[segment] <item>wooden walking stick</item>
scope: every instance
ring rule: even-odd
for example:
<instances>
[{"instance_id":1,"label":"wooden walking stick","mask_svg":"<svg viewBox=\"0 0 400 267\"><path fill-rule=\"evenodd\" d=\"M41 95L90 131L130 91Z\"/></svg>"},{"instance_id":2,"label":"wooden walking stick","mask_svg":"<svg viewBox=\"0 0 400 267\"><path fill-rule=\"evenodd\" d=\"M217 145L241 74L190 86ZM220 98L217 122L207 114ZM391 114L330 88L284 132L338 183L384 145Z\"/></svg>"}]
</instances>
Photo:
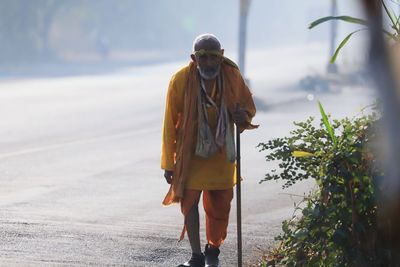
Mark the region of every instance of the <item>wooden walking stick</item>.
<instances>
[{"instance_id":1,"label":"wooden walking stick","mask_svg":"<svg viewBox=\"0 0 400 267\"><path fill-rule=\"evenodd\" d=\"M241 214L241 170L240 143L240 130L238 126L236 124L236 189L237 211L237 238L238 260L238 267L242 267L242 235ZM240 106L238 102L235 109L239 110Z\"/></svg>"}]
</instances>

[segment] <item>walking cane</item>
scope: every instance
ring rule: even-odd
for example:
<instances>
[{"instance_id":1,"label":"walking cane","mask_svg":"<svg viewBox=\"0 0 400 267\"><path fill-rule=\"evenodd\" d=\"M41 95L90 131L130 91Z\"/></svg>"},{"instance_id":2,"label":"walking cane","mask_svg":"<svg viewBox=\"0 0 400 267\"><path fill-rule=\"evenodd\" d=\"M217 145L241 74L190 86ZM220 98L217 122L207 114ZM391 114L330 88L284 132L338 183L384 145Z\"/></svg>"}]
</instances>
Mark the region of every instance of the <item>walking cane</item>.
<instances>
[{"instance_id":1,"label":"walking cane","mask_svg":"<svg viewBox=\"0 0 400 267\"><path fill-rule=\"evenodd\" d=\"M241 212L241 178L240 147L240 130L238 126L236 124L236 180L237 184L236 185L237 215L237 238L238 260L238 267L242 267L242 239ZM239 103L236 104L237 111L240 107Z\"/></svg>"}]
</instances>

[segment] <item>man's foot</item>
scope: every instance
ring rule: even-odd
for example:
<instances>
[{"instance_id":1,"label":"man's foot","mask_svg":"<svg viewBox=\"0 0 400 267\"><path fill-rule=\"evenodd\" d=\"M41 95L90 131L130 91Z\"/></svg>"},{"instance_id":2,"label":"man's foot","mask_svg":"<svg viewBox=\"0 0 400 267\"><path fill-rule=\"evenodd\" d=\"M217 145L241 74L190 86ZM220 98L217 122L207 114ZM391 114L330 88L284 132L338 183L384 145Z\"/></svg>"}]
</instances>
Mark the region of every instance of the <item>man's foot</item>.
<instances>
[{"instance_id":1,"label":"man's foot","mask_svg":"<svg viewBox=\"0 0 400 267\"><path fill-rule=\"evenodd\" d=\"M205 248L205 253L204 251L205 257L205 261L206 267L218 267L219 265L219 261L218 257L220 253L220 252L219 248L213 247L208 244L207 244Z\"/></svg>"},{"instance_id":2,"label":"man's foot","mask_svg":"<svg viewBox=\"0 0 400 267\"><path fill-rule=\"evenodd\" d=\"M205 265L205 257L203 253L200 254L192 253L192 255L191 259L187 262L183 264L181 264L177 267L204 267Z\"/></svg>"}]
</instances>

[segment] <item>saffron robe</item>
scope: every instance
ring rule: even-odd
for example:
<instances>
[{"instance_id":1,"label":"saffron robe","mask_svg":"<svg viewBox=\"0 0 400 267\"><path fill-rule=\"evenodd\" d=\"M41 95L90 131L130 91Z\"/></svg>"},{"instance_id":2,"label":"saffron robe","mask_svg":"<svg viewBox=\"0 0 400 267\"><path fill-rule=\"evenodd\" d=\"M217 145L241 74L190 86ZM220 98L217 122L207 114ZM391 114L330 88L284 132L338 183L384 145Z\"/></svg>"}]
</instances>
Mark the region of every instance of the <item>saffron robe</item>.
<instances>
[{"instance_id":1,"label":"saffron robe","mask_svg":"<svg viewBox=\"0 0 400 267\"><path fill-rule=\"evenodd\" d=\"M197 97L200 92L200 83L195 61L191 63L177 72L171 79L168 89L165 112L163 130L161 165L161 169L173 171L173 182L163 202L164 205L169 205L173 203L178 203L183 196L184 189L209 190L219 190L232 188L235 183L234 171L235 167L233 163L229 162L224 149L222 149L208 159L198 157L194 154L197 135ZM236 65L227 58L221 65L221 71L223 79L223 97L229 112L231 114L235 111L237 103L246 110L247 118L246 122L241 130L248 129L252 129L258 127L251 124L251 119L255 114L256 110L251 93L244 81ZM215 132L217 117L215 109L210 108L208 111L210 128ZM232 123L231 118L229 123Z\"/></svg>"}]
</instances>

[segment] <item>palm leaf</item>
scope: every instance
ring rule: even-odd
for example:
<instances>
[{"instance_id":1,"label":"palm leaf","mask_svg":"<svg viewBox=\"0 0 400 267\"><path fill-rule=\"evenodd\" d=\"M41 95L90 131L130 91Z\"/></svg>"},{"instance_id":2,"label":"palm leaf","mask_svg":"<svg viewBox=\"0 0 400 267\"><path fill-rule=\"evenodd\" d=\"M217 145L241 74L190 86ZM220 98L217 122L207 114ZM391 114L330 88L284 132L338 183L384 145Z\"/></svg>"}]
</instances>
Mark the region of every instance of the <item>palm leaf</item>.
<instances>
[{"instance_id":1,"label":"palm leaf","mask_svg":"<svg viewBox=\"0 0 400 267\"><path fill-rule=\"evenodd\" d=\"M361 30L357 30L351 33L344 38L337 48L334 54L330 60L330 62L331 64L335 62L338 55L340 51L345 45L351 37L354 34L360 31L365 30L367 29L359 29Z\"/></svg>"},{"instance_id":2,"label":"palm leaf","mask_svg":"<svg viewBox=\"0 0 400 267\"><path fill-rule=\"evenodd\" d=\"M399 15L396 19L396 25L395 25L397 30L398 29L400 28L397 28L399 24L400 18L400 17Z\"/></svg>"},{"instance_id":3,"label":"palm leaf","mask_svg":"<svg viewBox=\"0 0 400 267\"><path fill-rule=\"evenodd\" d=\"M383 30L383 34L384 33L389 37L395 40L397 40L396 35L387 31L383 29L382 32Z\"/></svg>"},{"instance_id":4,"label":"palm leaf","mask_svg":"<svg viewBox=\"0 0 400 267\"><path fill-rule=\"evenodd\" d=\"M392 13L387 7L384 1L385 0L381 0L381 1L386 13L388 16L392 24L392 27L397 33L398 31L396 24L397 24L395 19Z\"/></svg>"},{"instance_id":5,"label":"palm leaf","mask_svg":"<svg viewBox=\"0 0 400 267\"><path fill-rule=\"evenodd\" d=\"M368 26L368 22L365 20L348 16L327 16L329 17L324 17L312 22L309 26L308 29L311 29L324 22L332 20L340 20L365 26ZM395 40L396 40L396 35L387 31L388 30L382 29L383 32L391 38Z\"/></svg>"},{"instance_id":6,"label":"palm leaf","mask_svg":"<svg viewBox=\"0 0 400 267\"><path fill-rule=\"evenodd\" d=\"M311 29L318 25L327 21L334 20L340 20L345 21L351 23L358 24L366 26L368 25L368 23L367 21L362 19L356 18L349 16L327 16L314 21L310 23L308 29Z\"/></svg>"},{"instance_id":7,"label":"palm leaf","mask_svg":"<svg viewBox=\"0 0 400 267\"><path fill-rule=\"evenodd\" d=\"M328 117L325 112L321 103L318 100L318 103L320 111L323 121L323 122L328 133L335 147L337 144L337 140L335 134L334 136L334 131L330 123L329 122Z\"/></svg>"}]
</instances>

